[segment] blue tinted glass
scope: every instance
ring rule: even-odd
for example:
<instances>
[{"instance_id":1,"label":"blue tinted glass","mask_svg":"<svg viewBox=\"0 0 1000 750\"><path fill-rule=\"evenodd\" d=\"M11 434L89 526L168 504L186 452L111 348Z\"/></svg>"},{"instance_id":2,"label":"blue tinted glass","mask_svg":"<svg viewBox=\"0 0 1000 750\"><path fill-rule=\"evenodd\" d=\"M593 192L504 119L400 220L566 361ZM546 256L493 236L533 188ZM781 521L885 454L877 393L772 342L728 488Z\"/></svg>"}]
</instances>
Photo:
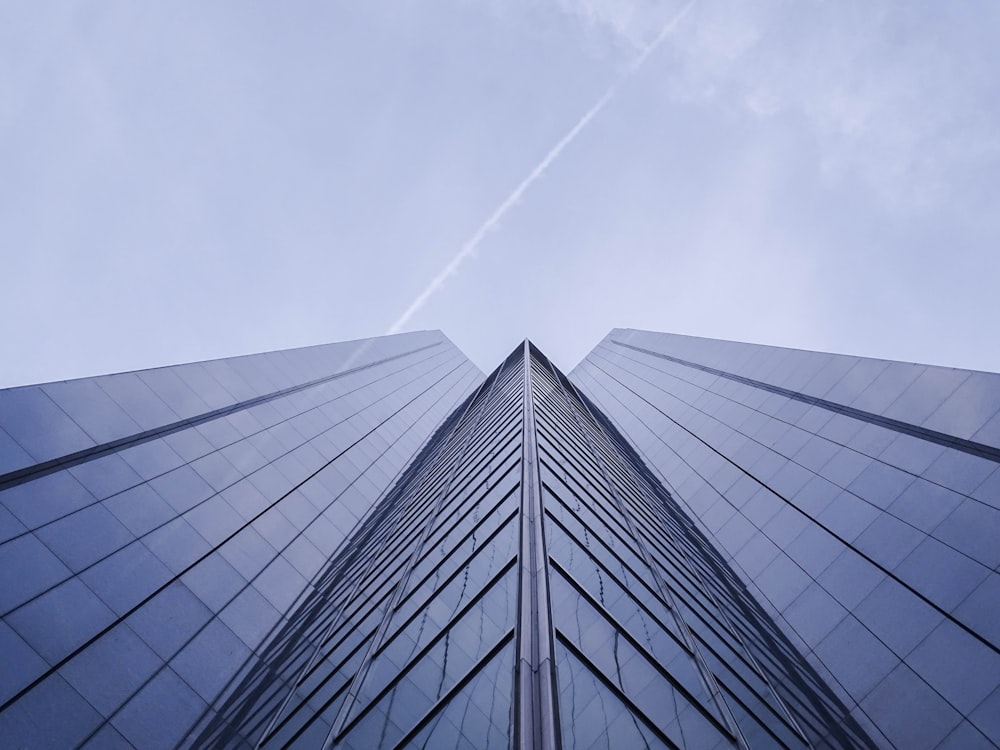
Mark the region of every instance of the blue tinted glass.
<instances>
[{"instance_id":1,"label":"blue tinted glass","mask_svg":"<svg viewBox=\"0 0 1000 750\"><path fill-rule=\"evenodd\" d=\"M114 615L93 592L77 579L71 579L24 605L6 617L8 624L43 657L51 663L56 663L93 637L114 620Z\"/></svg>"},{"instance_id":2,"label":"blue tinted glass","mask_svg":"<svg viewBox=\"0 0 1000 750\"><path fill-rule=\"evenodd\" d=\"M35 679L43 674L47 666L43 659L15 632L4 623L0 622L0 651L4 656L4 669L0 671L0 702L5 702Z\"/></svg>"},{"instance_id":3,"label":"blue tinted glass","mask_svg":"<svg viewBox=\"0 0 1000 750\"><path fill-rule=\"evenodd\" d=\"M70 573L69 569L43 544L33 534L26 534L0 545L0 611L7 612L65 579Z\"/></svg>"},{"instance_id":4,"label":"blue tinted glass","mask_svg":"<svg viewBox=\"0 0 1000 750\"><path fill-rule=\"evenodd\" d=\"M665 740L657 735L651 726L633 712L618 698L586 667L563 647L558 649L558 669L559 703L562 714L561 720L562 740L564 746L569 748L584 747L623 747L665 748L669 746Z\"/></svg>"},{"instance_id":5,"label":"blue tinted glass","mask_svg":"<svg viewBox=\"0 0 1000 750\"><path fill-rule=\"evenodd\" d=\"M505 750L510 746L513 679L513 643L511 643L479 670L463 688L448 701L410 741L410 747L429 749L433 748L466 746L494 750Z\"/></svg>"},{"instance_id":6,"label":"blue tinted glass","mask_svg":"<svg viewBox=\"0 0 1000 750\"><path fill-rule=\"evenodd\" d=\"M60 672L86 699L106 716L118 709L163 663L152 650L125 624L119 624L61 668Z\"/></svg>"},{"instance_id":7,"label":"blue tinted glass","mask_svg":"<svg viewBox=\"0 0 1000 750\"><path fill-rule=\"evenodd\" d=\"M31 386L0 391L0 427L12 438L37 462L46 461L93 446L96 441L82 430L41 388Z\"/></svg>"},{"instance_id":8,"label":"blue tinted glass","mask_svg":"<svg viewBox=\"0 0 1000 750\"><path fill-rule=\"evenodd\" d=\"M172 748L177 746L207 706L170 668L163 668L112 720L112 724L132 745L150 748Z\"/></svg>"},{"instance_id":9,"label":"blue tinted glass","mask_svg":"<svg viewBox=\"0 0 1000 750\"><path fill-rule=\"evenodd\" d=\"M99 727L103 717L59 675L51 675L4 711L0 718L0 736L14 740L23 747L58 748L78 746Z\"/></svg>"}]
</instances>

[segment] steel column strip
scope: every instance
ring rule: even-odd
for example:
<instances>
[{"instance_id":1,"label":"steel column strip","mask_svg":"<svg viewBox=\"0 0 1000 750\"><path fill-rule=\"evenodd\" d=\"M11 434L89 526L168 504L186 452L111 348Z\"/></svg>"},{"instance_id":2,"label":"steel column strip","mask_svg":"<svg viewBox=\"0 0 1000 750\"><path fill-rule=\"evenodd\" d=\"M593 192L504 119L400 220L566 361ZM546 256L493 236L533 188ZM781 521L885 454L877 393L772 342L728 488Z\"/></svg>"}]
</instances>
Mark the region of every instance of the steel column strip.
<instances>
[{"instance_id":1,"label":"steel column strip","mask_svg":"<svg viewBox=\"0 0 1000 750\"><path fill-rule=\"evenodd\" d=\"M562 746L558 728L558 709L556 696L554 648L548 580L548 564L544 535L538 459L533 406L533 390L530 342L524 341L524 409L522 429L523 441L520 547L519 552L519 588L518 651L515 672L515 747L525 750L557 750Z\"/></svg>"}]
</instances>

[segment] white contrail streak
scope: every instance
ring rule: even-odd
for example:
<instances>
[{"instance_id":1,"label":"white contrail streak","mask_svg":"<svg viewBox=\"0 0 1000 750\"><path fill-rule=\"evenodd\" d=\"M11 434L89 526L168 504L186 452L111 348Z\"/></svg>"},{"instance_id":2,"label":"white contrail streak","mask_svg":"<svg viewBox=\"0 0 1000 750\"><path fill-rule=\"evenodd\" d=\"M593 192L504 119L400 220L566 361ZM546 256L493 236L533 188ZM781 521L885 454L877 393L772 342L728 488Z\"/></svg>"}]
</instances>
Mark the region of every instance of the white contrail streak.
<instances>
[{"instance_id":1,"label":"white contrail streak","mask_svg":"<svg viewBox=\"0 0 1000 750\"><path fill-rule=\"evenodd\" d=\"M490 216L464 244L459 251L430 282L396 321L387 329L387 335L399 332L433 295L443 287L447 279L456 274L463 263L475 254L478 246L487 234L496 228L502 218L527 190L547 169L590 122L593 118L597 116L614 96L625 81L635 74L657 47L672 33L698 0L690 0L630 65L563 138L558 141L539 163L501 203Z\"/></svg>"}]
</instances>

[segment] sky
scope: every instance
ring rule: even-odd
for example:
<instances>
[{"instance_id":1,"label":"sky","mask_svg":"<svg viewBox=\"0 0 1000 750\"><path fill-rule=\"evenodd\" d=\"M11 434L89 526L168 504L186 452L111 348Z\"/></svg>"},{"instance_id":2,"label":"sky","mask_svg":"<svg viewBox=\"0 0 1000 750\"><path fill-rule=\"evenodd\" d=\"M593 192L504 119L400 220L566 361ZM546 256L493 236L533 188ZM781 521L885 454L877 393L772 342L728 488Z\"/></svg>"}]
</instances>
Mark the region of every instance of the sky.
<instances>
[{"instance_id":1,"label":"sky","mask_svg":"<svg viewBox=\"0 0 1000 750\"><path fill-rule=\"evenodd\" d=\"M527 336L567 372L613 327L632 327L1000 372L1000 3L857 0L395 0L391 2L47 2L0 5L0 387L439 327L486 372Z\"/></svg>"}]
</instances>

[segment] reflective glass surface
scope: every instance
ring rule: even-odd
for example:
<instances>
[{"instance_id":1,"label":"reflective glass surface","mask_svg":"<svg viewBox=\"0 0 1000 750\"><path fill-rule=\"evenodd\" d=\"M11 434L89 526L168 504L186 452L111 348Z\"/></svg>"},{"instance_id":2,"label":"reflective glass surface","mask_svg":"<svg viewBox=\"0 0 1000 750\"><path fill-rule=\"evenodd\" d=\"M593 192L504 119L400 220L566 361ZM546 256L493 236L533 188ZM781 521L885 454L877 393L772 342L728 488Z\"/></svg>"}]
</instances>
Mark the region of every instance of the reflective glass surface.
<instances>
[{"instance_id":1,"label":"reflective glass surface","mask_svg":"<svg viewBox=\"0 0 1000 750\"><path fill-rule=\"evenodd\" d=\"M970 748L1000 745L1000 494L1000 375L616 329L567 378L527 341L485 378L441 332L422 332L1 391L0 408L0 743L4 747L469 748Z\"/></svg>"},{"instance_id":2,"label":"reflective glass surface","mask_svg":"<svg viewBox=\"0 0 1000 750\"><path fill-rule=\"evenodd\" d=\"M0 745L66 748L87 743L167 747L194 741L197 726L210 720L238 680L267 654L266 646L334 554L444 420L479 384L483 377L443 335L433 331L2 391L0 397L3 460L0 466L0 601L3 678L0 682ZM42 707L58 705L64 717L43 721Z\"/></svg>"},{"instance_id":3,"label":"reflective glass surface","mask_svg":"<svg viewBox=\"0 0 1000 750\"><path fill-rule=\"evenodd\" d=\"M962 736L971 746L1000 744L997 728L983 719L990 694L1000 685L1000 640L989 620L1000 620L1000 599L987 600L986 590L997 592L998 502L989 482L1000 463L1000 440L988 430L1000 406L1000 375L638 331L616 329L572 372L572 380L625 435L647 466L687 511L687 517L731 566L797 652L807 653L830 693L820 701L829 707L831 696L879 746L942 747ZM825 727L815 722L815 697L804 697L785 660L773 660L774 643L743 633L742 640L809 738L817 742L830 741Z\"/></svg>"}]
</instances>

